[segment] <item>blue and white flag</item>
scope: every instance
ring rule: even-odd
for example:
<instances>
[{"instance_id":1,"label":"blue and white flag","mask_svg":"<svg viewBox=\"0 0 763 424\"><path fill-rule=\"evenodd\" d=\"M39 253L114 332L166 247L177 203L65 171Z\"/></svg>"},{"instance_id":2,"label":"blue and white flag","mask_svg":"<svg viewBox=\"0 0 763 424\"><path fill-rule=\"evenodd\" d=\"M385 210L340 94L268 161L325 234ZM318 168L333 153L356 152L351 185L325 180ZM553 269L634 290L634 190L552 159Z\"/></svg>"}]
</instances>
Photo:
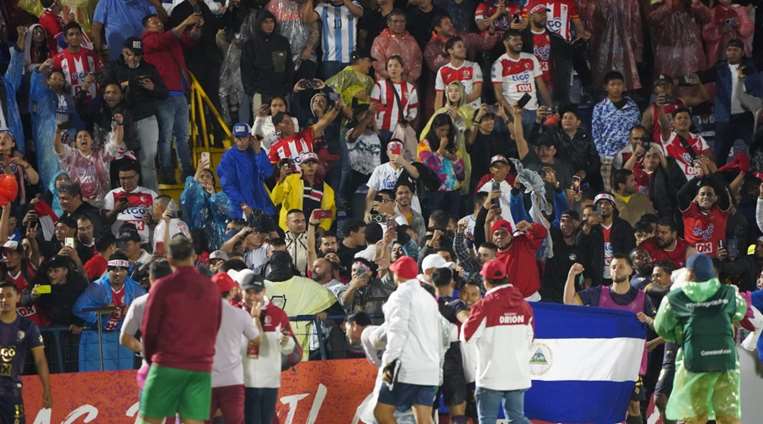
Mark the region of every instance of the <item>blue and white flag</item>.
<instances>
[{"instance_id":1,"label":"blue and white flag","mask_svg":"<svg viewBox=\"0 0 763 424\"><path fill-rule=\"evenodd\" d=\"M636 319L633 313L600 308L572 306L546 303L531 303L534 311L535 335L530 364L531 368L532 387L525 395L525 415L530 418L564 424L579 423L613 424L623 421L637 379L645 345L646 327Z\"/></svg>"}]
</instances>

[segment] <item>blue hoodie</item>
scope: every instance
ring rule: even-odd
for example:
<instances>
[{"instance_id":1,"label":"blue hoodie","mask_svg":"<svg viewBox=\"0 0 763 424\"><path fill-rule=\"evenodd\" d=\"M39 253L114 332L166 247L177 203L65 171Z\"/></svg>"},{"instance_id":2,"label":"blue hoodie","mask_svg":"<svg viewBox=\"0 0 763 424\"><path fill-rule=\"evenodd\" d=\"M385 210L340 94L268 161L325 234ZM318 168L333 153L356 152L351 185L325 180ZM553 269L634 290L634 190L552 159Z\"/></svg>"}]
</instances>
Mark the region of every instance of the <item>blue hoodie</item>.
<instances>
[{"instance_id":1,"label":"blue hoodie","mask_svg":"<svg viewBox=\"0 0 763 424\"><path fill-rule=\"evenodd\" d=\"M259 209L269 216L275 216L275 210L264 183L274 172L264 149L256 154L251 150L242 151L234 147L225 152L216 170L221 182L223 190L230 200L230 218L241 219L242 215L240 205L245 204L254 209Z\"/></svg>"}]
</instances>

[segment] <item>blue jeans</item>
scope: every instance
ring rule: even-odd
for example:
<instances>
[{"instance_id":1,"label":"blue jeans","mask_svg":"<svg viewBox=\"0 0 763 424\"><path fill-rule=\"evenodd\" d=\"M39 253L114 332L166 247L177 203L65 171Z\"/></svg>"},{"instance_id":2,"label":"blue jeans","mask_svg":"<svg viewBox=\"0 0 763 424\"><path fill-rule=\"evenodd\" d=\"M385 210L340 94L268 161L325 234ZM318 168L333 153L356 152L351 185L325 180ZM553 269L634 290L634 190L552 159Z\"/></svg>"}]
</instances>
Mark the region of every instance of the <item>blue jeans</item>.
<instances>
[{"instance_id":1,"label":"blue jeans","mask_svg":"<svg viewBox=\"0 0 763 424\"><path fill-rule=\"evenodd\" d=\"M498 408L502 406L506 416L512 424L530 424L530 422L524 415L524 395L526 390L500 391L477 387L475 394L479 419L479 424L495 424L497 420Z\"/></svg>"},{"instance_id":2,"label":"blue jeans","mask_svg":"<svg viewBox=\"0 0 763 424\"><path fill-rule=\"evenodd\" d=\"M537 110L532 110L522 109L522 125L525 138L529 137L533 127L536 121Z\"/></svg>"},{"instance_id":3,"label":"blue jeans","mask_svg":"<svg viewBox=\"0 0 763 424\"><path fill-rule=\"evenodd\" d=\"M183 178L194 174L194 168L192 161L188 138L189 128L189 112L188 101L184 95L171 95L160 103L157 110L157 115L159 122L159 158L162 169L166 174L171 174L173 169L171 155L171 148L174 135L176 150L183 174Z\"/></svg>"},{"instance_id":4,"label":"blue jeans","mask_svg":"<svg viewBox=\"0 0 763 424\"><path fill-rule=\"evenodd\" d=\"M251 388L247 387L245 390L245 402L244 407L246 424L272 424L276 409L276 404L278 392L278 388Z\"/></svg>"}]
</instances>

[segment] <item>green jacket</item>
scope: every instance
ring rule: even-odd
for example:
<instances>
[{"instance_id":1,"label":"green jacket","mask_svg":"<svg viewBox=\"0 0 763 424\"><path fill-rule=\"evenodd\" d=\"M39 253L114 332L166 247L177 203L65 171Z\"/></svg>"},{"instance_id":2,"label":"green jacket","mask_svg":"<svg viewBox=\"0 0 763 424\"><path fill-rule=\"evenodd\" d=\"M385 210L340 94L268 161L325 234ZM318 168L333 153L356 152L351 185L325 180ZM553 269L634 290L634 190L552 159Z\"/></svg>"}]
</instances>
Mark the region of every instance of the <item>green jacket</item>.
<instances>
[{"instance_id":1,"label":"green jacket","mask_svg":"<svg viewBox=\"0 0 763 424\"><path fill-rule=\"evenodd\" d=\"M683 350L686 368L693 372L725 371L736 368L736 353L733 336L733 324L743 319L746 311L746 304L735 286L721 285L717 278L702 282L689 282L677 283L661 303L655 321L655 332L667 341L678 343Z\"/></svg>"}]
</instances>

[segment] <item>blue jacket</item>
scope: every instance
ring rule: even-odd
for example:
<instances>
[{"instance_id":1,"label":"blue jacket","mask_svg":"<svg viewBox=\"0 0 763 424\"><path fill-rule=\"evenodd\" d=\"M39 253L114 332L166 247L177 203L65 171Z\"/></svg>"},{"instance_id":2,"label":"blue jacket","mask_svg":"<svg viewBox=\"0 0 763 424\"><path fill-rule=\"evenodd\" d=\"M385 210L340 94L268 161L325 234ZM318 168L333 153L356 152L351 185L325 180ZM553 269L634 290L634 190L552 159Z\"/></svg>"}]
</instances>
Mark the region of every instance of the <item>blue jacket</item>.
<instances>
[{"instance_id":1,"label":"blue jacket","mask_svg":"<svg viewBox=\"0 0 763 424\"><path fill-rule=\"evenodd\" d=\"M217 173L220 179L223 190L230 200L230 217L236 219L242 219L240 205L245 204L254 209L259 209L269 216L275 216L275 210L264 184L265 180L274 173L264 148L257 154L250 150L242 151L234 147L225 152L217 169Z\"/></svg>"},{"instance_id":2,"label":"blue jacket","mask_svg":"<svg viewBox=\"0 0 763 424\"><path fill-rule=\"evenodd\" d=\"M727 61L722 61L717 64L715 68L716 72L716 86L714 102L714 114L715 122L729 122L731 115L731 102L732 88L731 73ZM745 84L746 92L756 97L763 97L763 80L760 74L754 65L753 61L749 59L745 59L742 63L747 69L748 76L745 79Z\"/></svg>"},{"instance_id":3,"label":"blue jacket","mask_svg":"<svg viewBox=\"0 0 763 424\"><path fill-rule=\"evenodd\" d=\"M4 85L5 99L0 99L6 112L5 118L7 123L8 128L15 138L16 144L16 149L22 153L25 153L25 140L19 107L16 100L16 96L21 84L24 65L24 57L23 52L19 50L15 46L10 48L11 60L4 77L0 75L0 82Z\"/></svg>"},{"instance_id":4,"label":"blue jacket","mask_svg":"<svg viewBox=\"0 0 763 424\"><path fill-rule=\"evenodd\" d=\"M54 148L54 142L56 130L56 114L60 113L68 115L73 128L72 133L83 126L76 111L74 99L68 92L64 94L65 104L59 105L59 98L47 85L46 77L35 69L32 73L30 81L30 95L32 126L32 138L35 146L37 158L37 170L40 176L42 186L47 187L60 170L60 162Z\"/></svg>"},{"instance_id":5,"label":"blue jacket","mask_svg":"<svg viewBox=\"0 0 763 424\"><path fill-rule=\"evenodd\" d=\"M109 275L108 273L90 284L86 290L81 294L75 303L73 309L74 314L85 322L87 328L81 333L79 352L79 371L91 371L100 370L100 357L97 326L97 314L93 312L85 312L84 309L90 308L103 307L113 303ZM132 369L134 364L134 353L119 344L119 336L121 324L113 331L105 331L105 324L111 319L109 315L103 314L101 318L103 340L104 370L111 370ZM138 297L146 293L144 289L135 281L128 277L125 281L124 305L128 306Z\"/></svg>"}]
</instances>

